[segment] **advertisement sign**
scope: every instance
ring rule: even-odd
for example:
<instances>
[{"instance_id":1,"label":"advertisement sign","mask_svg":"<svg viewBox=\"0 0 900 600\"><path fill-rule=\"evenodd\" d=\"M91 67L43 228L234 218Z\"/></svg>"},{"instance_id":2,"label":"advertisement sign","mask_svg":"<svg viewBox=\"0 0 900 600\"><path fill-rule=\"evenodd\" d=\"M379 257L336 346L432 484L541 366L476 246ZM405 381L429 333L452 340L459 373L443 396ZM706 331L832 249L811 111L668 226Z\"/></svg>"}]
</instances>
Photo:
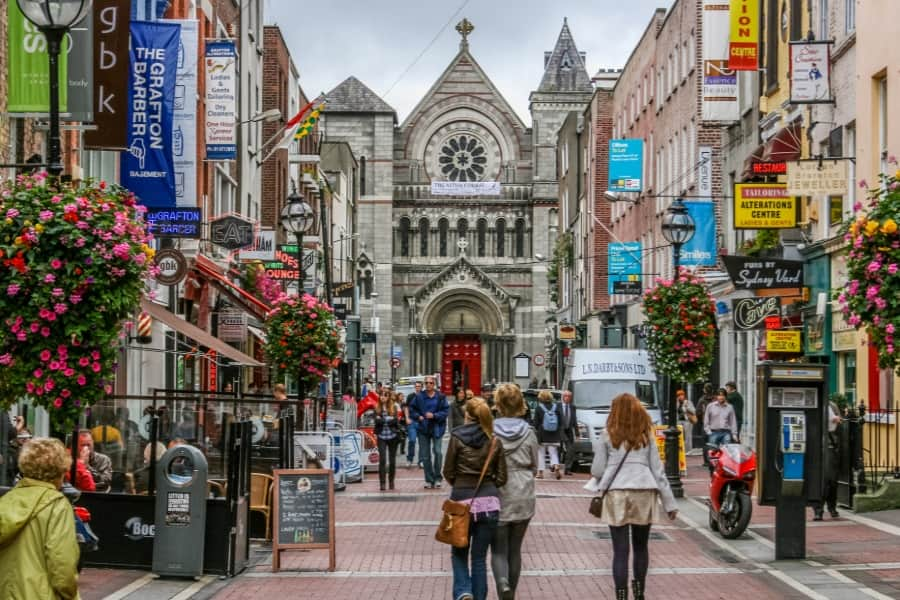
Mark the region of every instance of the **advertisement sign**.
<instances>
[{"instance_id":1,"label":"advertisement sign","mask_svg":"<svg viewBox=\"0 0 900 600\"><path fill-rule=\"evenodd\" d=\"M688 242L684 243L681 249L681 266L715 266L717 261L716 234L716 222L713 201L684 201L683 203L695 224L695 231L693 236Z\"/></svg>"},{"instance_id":2,"label":"advertisement sign","mask_svg":"<svg viewBox=\"0 0 900 600\"><path fill-rule=\"evenodd\" d=\"M734 70L757 71L759 62L759 9L758 0L731 0L730 11L729 68Z\"/></svg>"},{"instance_id":3,"label":"advertisement sign","mask_svg":"<svg viewBox=\"0 0 900 600\"><path fill-rule=\"evenodd\" d=\"M780 229L797 227L799 207L796 198L789 196L785 184L775 184L747 183L749 184L734 184L734 229Z\"/></svg>"},{"instance_id":4,"label":"advertisement sign","mask_svg":"<svg viewBox=\"0 0 900 600\"><path fill-rule=\"evenodd\" d=\"M697 187L697 195L703 198L707 198L711 199L713 190L712 183L712 158L713 148L709 146L698 146Z\"/></svg>"},{"instance_id":5,"label":"advertisement sign","mask_svg":"<svg viewBox=\"0 0 900 600\"><path fill-rule=\"evenodd\" d=\"M201 234L200 228L203 221L202 216L202 210L198 208L177 210L163 209L149 210L145 215L144 219L148 224L149 231L156 237L200 238Z\"/></svg>"},{"instance_id":6,"label":"advertisement sign","mask_svg":"<svg viewBox=\"0 0 900 600\"><path fill-rule=\"evenodd\" d=\"M776 353L802 353L801 336L800 330L766 330L766 351Z\"/></svg>"},{"instance_id":7,"label":"advertisement sign","mask_svg":"<svg viewBox=\"0 0 900 600\"><path fill-rule=\"evenodd\" d=\"M778 317L780 324L781 306L781 301L779 297L769 296L771 297L755 297L732 300L733 319L735 330L750 330L765 329L767 317Z\"/></svg>"},{"instance_id":8,"label":"advertisement sign","mask_svg":"<svg viewBox=\"0 0 900 600\"><path fill-rule=\"evenodd\" d=\"M686 457L683 426L678 424L679 436L678 444L679 470L682 476L686 476L687 472ZM665 465L665 432L668 427L664 425L655 425L654 429L656 445L661 460Z\"/></svg>"},{"instance_id":9,"label":"advertisement sign","mask_svg":"<svg viewBox=\"0 0 900 600\"><path fill-rule=\"evenodd\" d=\"M67 74L67 84L68 94L67 105L68 119L77 122L93 122L93 109L94 35L94 22L92 12L89 12L86 18L71 28L68 36L71 46L68 53Z\"/></svg>"},{"instance_id":10,"label":"advertisement sign","mask_svg":"<svg viewBox=\"0 0 900 600\"><path fill-rule=\"evenodd\" d=\"M431 181L431 194L445 196L499 196L501 193L501 186L499 181L473 181L469 182L453 181Z\"/></svg>"},{"instance_id":11,"label":"advertisement sign","mask_svg":"<svg viewBox=\"0 0 900 600\"><path fill-rule=\"evenodd\" d=\"M167 20L162 22L177 23L182 27L179 41L174 100L172 149L174 162L176 206L196 206L197 178L197 124L197 100L198 50L198 20Z\"/></svg>"},{"instance_id":12,"label":"advertisement sign","mask_svg":"<svg viewBox=\"0 0 900 600\"><path fill-rule=\"evenodd\" d=\"M612 294L631 295L641 295L643 291L642 288L642 284L641 280L627 281L618 280L613 282L612 287Z\"/></svg>"},{"instance_id":13,"label":"advertisement sign","mask_svg":"<svg viewBox=\"0 0 900 600\"><path fill-rule=\"evenodd\" d=\"M577 331L575 326L568 324L558 324L558 339L562 341L571 341L576 340L577 336Z\"/></svg>"},{"instance_id":14,"label":"advertisement sign","mask_svg":"<svg viewBox=\"0 0 900 600\"><path fill-rule=\"evenodd\" d=\"M175 183L172 146L172 136L175 78L176 74L180 28L178 24L153 22L131 22L130 72L128 112L128 150L122 153L121 184L135 193L141 204L150 207L175 207Z\"/></svg>"},{"instance_id":15,"label":"advertisement sign","mask_svg":"<svg viewBox=\"0 0 900 600\"><path fill-rule=\"evenodd\" d=\"M158 267L159 271L155 278L158 283L165 285L174 285L181 282L187 274L187 262L184 256L179 250L172 248L167 248L158 251L154 256L154 263Z\"/></svg>"},{"instance_id":16,"label":"advertisement sign","mask_svg":"<svg viewBox=\"0 0 900 600\"><path fill-rule=\"evenodd\" d=\"M21 12L16 1L8 1L8 71L7 78L8 84L7 113L49 113L49 68L46 38ZM68 42L64 39L59 59L59 82L67 82L67 68ZM61 84L59 88L60 111L65 112L67 104L67 85Z\"/></svg>"},{"instance_id":17,"label":"advertisement sign","mask_svg":"<svg viewBox=\"0 0 900 600\"><path fill-rule=\"evenodd\" d=\"M730 14L729 5L721 0L703 0L702 15L702 76L701 97L702 119L709 121L737 121L739 116L737 72L729 67L729 44Z\"/></svg>"},{"instance_id":18,"label":"advertisement sign","mask_svg":"<svg viewBox=\"0 0 900 600\"><path fill-rule=\"evenodd\" d=\"M247 332L247 322L246 315L243 311L237 310L226 310L218 313L218 338L227 342L241 342L246 338Z\"/></svg>"},{"instance_id":19,"label":"advertisement sign","mask_svg":"<svg viewBox=\"0 0 900 600\"><path fill-rule=\"evenodd\" d=\"M608 245L608 294L616 293L614 283L618 281L632 281L639 282L642 264L641 255L641 242L615 242Z\"/></svg>"},{"instance_id":20,"label":"advertisement sign","mask_svg":"<svg viewBox=\"0 0 900 600\"><path fill-rule=\"evenodd\" d=\"M830 84L830 52L831 42L826 41L790 42L790 103L795 104L832 103Z\"/></svg>"},{"instance_id":21,"label":"advertisement sign","mask_svg":"<svg viewBox=\"0 0 900 600\"><path fill-rule=\"evenodd\" d=\"M93 120L98 129L84 132L84 148L94 149L125 150L128 146L128 129L129 33L130 0L106 0L102 7L98 5L93 8L93 53L95 60L93 68L94 99Z\"/></svg>"},{"instance_id":22,"label":"advertisement sign","mask_svg":"<svg viewBox=\"0 0 900 600\"><path fill-rule=\"evenodd\" d=\"M753 175L776 175L785 174L787 170L786 162L780 161L778 162L755 162L751 164L751 171Z\"/></svg>"},{"instance_id":23,"label":"advertisement sign","mask_svg":"<svg viewBox=\"0 0 900 600\"><path fill-rule=\"evenodd\" d=\"M787 163L787 193L792 196L831 195L845 195L848 191L848 161L844 159L824 160L791 161Z\"/></svg>"},{"instance_id":24,"label":"advertisement sign","mask_svg":"<svg viewBox=\"0 0 900 600\"><path fill-rule=\"evenodd\" d=\"M299 276L297 261L297 244L283 244L276 249L274 261L264 263L265 272L270 278L278 280L296 281ZM315 249L303 248L304 289L313 289L316 285L316 270L318 253Z\"/></svg>"},{"instance_id":25,"label":"advertisement sign","mask_svg":"<svg viewBox=\"0 0 900 600\"><path fill-rule=\"evenodd\" d=\"M275 258L275 234L274 230L261 230L256 233L254 242L252 245L242 249L239 253L239 259L243 261L255 260L268 261L273 261Z\"/></svg>"},{"instance_id":26,"label":"advertisement sign","mask_svg":"<svg viewBox=\"0 0 900 600\"><path fill-rule=\"evenodd\" d=\"M618 192L640 192L642 188L643 160L643 140L638 139L609 140L608 190Z\"/></svg>"},{"instance_id":27,"label":"advertisement sign","mask_svg":"<svg viewBox=\"0 0 900 600\"><path fill-rule=\"evenodd\" d=\"M729 276L736 289L745 290L772 288L799 288L803 286L803 262L773 259L763 259L740 256L723 256L722 258Z\"/></svg>"},{"instance_id":28,"label":"advertisement sign","mask_svg":"<svg viewBox=\"0 0 900 600\"><path fill-rule=\"evenodd\" d=\"M207 40L206 45L206 108L205 139L207 160L234 160L237 155L237 100L236 51L234 42L229 40Z\"/></svg>"},{"instance_id":29,"label":"advertisement sign","mask_svg":"<svg viewBox=\"0 0 900 600\"><path fill-rule=\"evenodd\" d=\"M210 222L210 239L214 244L219 245L229 250L235 250L251 246L253 245L255 236L255 223L248 219L235 215L230 215L217 218Z\"/></svg>"}]
</instances>

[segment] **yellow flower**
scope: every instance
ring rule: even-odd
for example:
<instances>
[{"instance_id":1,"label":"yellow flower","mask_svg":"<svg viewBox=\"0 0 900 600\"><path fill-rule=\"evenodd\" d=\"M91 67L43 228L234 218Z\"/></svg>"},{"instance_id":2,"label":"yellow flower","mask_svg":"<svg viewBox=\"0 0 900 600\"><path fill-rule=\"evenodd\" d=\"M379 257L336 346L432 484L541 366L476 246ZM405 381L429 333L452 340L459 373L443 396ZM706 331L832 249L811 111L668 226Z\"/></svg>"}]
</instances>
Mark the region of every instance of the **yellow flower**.
<instances>
[{"instance_id":1,"label":"yellow flower","mask_svg":"<svg viewBox=\"0 0 900 600\"><path fill-rule=\"evenodd\" d=\"M881 225L880 231L884 234L892 234L896 232L898 228L897 223L893 219L889 218Z\"/></svg>"},{"instance_id":2,"label":"yellow flower","mask_svg":"<svg viewBox=\"0 0 900 600\"><path fill-rule=\"evenodd\" d=\"M23 239L21 236L17 236L14 240L14 244L17 245L22 245L23 241Z\"/></svg>"},{"instance_id":3,"label":"yellow flower","mask_svg":"<svg viewBox=\"0 0 900 600\"><path fill-rule=\"evenodd\" d=\"M40 233L44 231L44 227L43 225L39 223L34 226L35 231L38 233Z\"/></svg>"},{"instance_id":4,"label":"yellow flower","mask_svg":"<svg viewBox=\"0 0 900 600\"><path fill-rule=\"evenodd\" d=\"M13 224L13 219L9 218L6 218L5 222L8 226L9 225Z\"/></svg>"},{"instance_id":5,"label":"yellow flower","mask_svg":"<svg viewBox=\"0 0 900 600\"><path fill-rule=\"evenodd\" d=\"M867 222L865 226L865 232L866 236L870 237L875 234L879 227L879 223L874 220Z\"/></svg>"},{"instance_id":6,"label":"yellow flower","mask_svg":"<svg viewBox=\"0 0 900 600\"><path fill-rule=\"evenodd\" d=\"M851 236L856 237L857 234L859 229L858 224L855 222L851 224L849 229Z\"/></svg>"}]
</instances>

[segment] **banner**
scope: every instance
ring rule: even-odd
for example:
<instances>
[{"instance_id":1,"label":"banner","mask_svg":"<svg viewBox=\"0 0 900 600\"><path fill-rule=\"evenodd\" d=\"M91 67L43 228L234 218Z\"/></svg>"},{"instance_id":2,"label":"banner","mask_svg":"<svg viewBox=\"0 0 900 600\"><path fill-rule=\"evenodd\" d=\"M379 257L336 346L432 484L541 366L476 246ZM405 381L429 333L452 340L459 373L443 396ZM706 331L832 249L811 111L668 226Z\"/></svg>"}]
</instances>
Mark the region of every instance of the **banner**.
<instances>
[{"instance_id":1,"label":"banner","mask_svg":"<svg viewBox=\"0 0 900 600\"><path fill-rule=\"evenodd\" d=\"M785 184L751 184L734 184L734 229L779 229L796 227L797 222L798 204L795 198L788 196Z\"/></svg>"},{"instance_id":2,"label":"banner","mask_svg":"<svg viewBox=\"0 0 900 600\"><path fill-rule=\"evenodd\" d=\"M739 116L737 73L729 67L729 30L730 26L729 5L721 0L703 0L702 15L702 78L701 95L702 119L710 121L737 121Z\"/></svg>"},{"instance_id":3,"label":"banner","mask_svg":"<svg viewBox=\"0 0 900 600\"><path fill-rule=\"evenodd\" d=\"M172 148L174 164L176 205L180 207L191 207L197 205L197 100L197 90L199 29L197 20L164 20L160 22L180 24L181 28L176 74L174 100Z\"/></svg>"},{"instance_id":4,"label":"banner","mask_svg":"<svg viewBox=\"0 0 900 600\"><path fill-rule=\"evenodd\" d=\"M687 242L682 245L680 264L687 267L702 266L715 266L717 262L716 229L716 218L712 201L684 201L683 203L695 224L695 231L693 237Z\"/></svg>"},{"instance_id":5,"label":"banner","mask_svg":"<svg viewBox=\"0 0 900 600\"><path fill-rule=\"evenodd\" d=\"M842 196L848 193L848 159L823 159L820 160L791 161L787 163L787 182L786 189L788 194L794 196L810 196L815 195Z\"/></svg>"},{"instance_id":6,"label":"banner","mask_svg":"<svg viewBox=\"0 0 900 600\"><path fill-rule=\"evenodd\" d=\"M742 256L722 256L728 274L735 288L739 290L747 290L773 288L802 288L804 282L802 261L792 261L776 259L765 259Z\"/></svg>"},{"instance_id":7,"label":"banner","mask_svg":"<svg viewBox=\"0 0 900 600\"><path fill-rule=\"evenodd\" d=\"M168 22L131 22L131 41L128 116L128 150L122 153L121 184L135 193L141 204L150 207L175 207L174 170L172 151L172 133L175 84L180 26Z\"/></svg>"},{"instance_id":8,"label":"banner","mask_svg":"<svg viewBox=\"0 0 900 600\"><path fill-rule=\"evenodd\" d=\"M501 186L499 181L466 182L454 181L431 181L431 195L438 195L461 196L479 196L483 195L492 196L499 196L501 193Z\"/></svg>"},{"instance_id":9,"label":"banner","mask_svg":"<svg viewBox=\"0 0 900 600\"><path fill-rule=\"evenodd\" d=\"M236 50L234 42L230 40L207 40L205 50L206 82L206 98L205 133L206 154L207 160L234 160L237 155L237 100Z\"/></svg>"},{"instance_id":10,"label":"banner","mask_svg":"<svg viewBox=\"0 0 900 600\"><path fill-rule=\"evenodd\" d=\"M129 28L130 0L106 0L102 6L95 6L93 10L93 55L95 59L93 70L94 98L93 120L98 129L84 132L84 147L90 149L125 150L128 146L128 132Z\"/></svg>"},{"instance_id":11,"label":"banner","mask_svg":"<svg viewBox=\"0 0 900 600\"><path fill-rule=\"evenodd\" d=\"M79 122L93 122L93 111L94 31L93 8L82 21L71 28L68 37L71 43L68 53L67 70L67 120Z\"/></svg>"},{"instance_id":12,"label":"banner","mask_svg":"<svg viewBox=\"0 0 900 600\"><path fill-rule=\"evenodd\" d=\"M697 182L697 195L702 198L711 200L713 191L712 181L713 177L712 159L713 151L713 147L709 146L698 146L698 153Z\"/></svg>"},{"instance_id":13,"label":"banner","mask_svg":"<svg viewBox=\"0 0 900 600\"><path fill-rule=\"evenodd\" d=\"M46 38L21 12L16 1L12 0L8 2L8 85L7 113L49 113L49 62ZM64 39L59 57L59 112L65 112L67 105L67 66L68 40Z\"/></svg>"},{"instance_id":14,"label":"banner","mask_svg":"<svg viewBox=\"0 0 900 600\"><path fill-rule=\"evenodd\" d=\"M613 295L614 291L614 284L618 281L640 281L642 264L641 242L614 242L608 244L608 294Z\"/></svg>"},{"instance_id":15,"label":"banner","mask_svg":"<svg viewBox=\"0 0 900 600\"><path fill-rule=\"evenodd\" d=\"M642 188L643 160L643 139L614 139L609 141L608 190L616 192L640 192Z\"/></svg>"},{"instance_id":16,"label":"banner","mask_svg":"<svg viewBox=\"0 0 900 600\"><path fill-rule=\"evenodd\" d=\"M767 317L775 316L780 318L781 312L781 298L774 296L767 297L752 297L732 300L733 318L734 328L741 331L763 329L765 328Z\"/></svg>"},{"instance_id":17,"label":"banner","mask_svg":"<svg viewBox=\"0 0 900 600\"><path fill-rule=\"evenodd\" d=\"M790 103L797 104L832 103L830 84L830 41L818 42L790 42Z\"/></svg>"},{"instance_id":18,"label":"banner","mask_svg":"<svg viewBox=\"0 0 900 600\"><path fill-rule=\"evenodd\" d=\"M730 9L730 17L731 23L729 45L729 66L731 70L757 71L759 63L759 20L760 14L758 0L731 0Z\"/></svg>"}]
</instances>

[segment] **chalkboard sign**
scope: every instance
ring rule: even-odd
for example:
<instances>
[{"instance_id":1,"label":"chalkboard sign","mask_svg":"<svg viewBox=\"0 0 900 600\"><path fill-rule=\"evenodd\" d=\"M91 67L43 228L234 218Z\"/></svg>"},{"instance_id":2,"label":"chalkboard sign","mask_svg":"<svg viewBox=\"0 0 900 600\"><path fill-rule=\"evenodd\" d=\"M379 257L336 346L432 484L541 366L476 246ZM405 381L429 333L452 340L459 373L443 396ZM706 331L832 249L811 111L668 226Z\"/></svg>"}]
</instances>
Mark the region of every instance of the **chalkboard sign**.
<instances>
[{"instance_id":1,"label":"chalkboard sign","mask_svg":"<svg viewBox=\"0 0 900 600\"><path fill-rule=\"evenodd\" d=\"M335 533L333 472L326 469L279 469L273 471L274 481L274 507L275 533L273 537L273 570L278 571L280 567L280 551L292 549L328 549L330 553L330 571L335 570Z\"/></svg>"}]
</instances>

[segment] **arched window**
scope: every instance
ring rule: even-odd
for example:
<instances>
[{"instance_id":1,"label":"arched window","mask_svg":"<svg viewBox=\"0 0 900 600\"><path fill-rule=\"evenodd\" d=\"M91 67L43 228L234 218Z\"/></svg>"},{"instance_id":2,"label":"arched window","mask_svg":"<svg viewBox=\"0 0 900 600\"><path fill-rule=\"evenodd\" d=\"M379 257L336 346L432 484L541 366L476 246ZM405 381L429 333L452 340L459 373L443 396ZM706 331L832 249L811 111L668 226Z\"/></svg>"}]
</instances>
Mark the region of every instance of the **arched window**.
<instances>
[{"instance_id":1,"label":"arched window","mask_svg":"<svg viewBox=\"0 0 900 600\"><path fill-rule=\"evenodd\" d=\"M439 233L439 256L444 257L448 256L448 235L449 223L446 218L441 218L438 225Z\"/></svg>"},{"instance_id":2,"label":"arched window","mask_svg":"<svg viewBox=\"0 0 900 600\"><path fill-rule=\"evenodd\" d=\"M428 241L430 229L428 220L424 218L419 221L420 251L420 256L428 256Z\"/></svg>"},{"instance_id":3,"label":"arched window","mask_svg":"<svg viewBox=\"0 0 900 600\"><path fill-rule=\"evenodd\" d=\"M515 257L525 257L525 219L517 219L515 223Z\"/></svg>"},{"instance_id":4,"label":"arched window","mask_svg":"<svg viewBox=\"0 0 900 600\"><path fill-rule=\"evenodd\" d=\"M495 225L497 241L497 249L496 256L501 257L505 257L505 244L506 224L504 219L498 219Z\"/></svg>"},{"instance_id":5,"label":"arched window","mask_svg":"<svg viewBox=\"0 0 900 600\"><path fill-rule=\"evenodd\" d=\"M477 257L484 257L486 249L487 225L486 219L482 218L477 221Z\"/></svg>"},{"instance_id":6,"label":"arched window","mask_svg":"<svg viewBox=\"0 0 900 600\"><path fill-rule=\"evenodd\" d=\"M402 257L409 257L409 252L410 220L406 217L401 217L399 224L399 255Z\"/></svg>"},{"instance_id":7,"label":"arched window","mask_svg":"<svg viewBox=\"0 0 900 600\"><path fill-rule=\"evenodd\" d=\"M458 241L466 240L467 244L468 225L467 219L463 218L458 220L457 225L457 231Z\"/></svg>"}]
</instances>

